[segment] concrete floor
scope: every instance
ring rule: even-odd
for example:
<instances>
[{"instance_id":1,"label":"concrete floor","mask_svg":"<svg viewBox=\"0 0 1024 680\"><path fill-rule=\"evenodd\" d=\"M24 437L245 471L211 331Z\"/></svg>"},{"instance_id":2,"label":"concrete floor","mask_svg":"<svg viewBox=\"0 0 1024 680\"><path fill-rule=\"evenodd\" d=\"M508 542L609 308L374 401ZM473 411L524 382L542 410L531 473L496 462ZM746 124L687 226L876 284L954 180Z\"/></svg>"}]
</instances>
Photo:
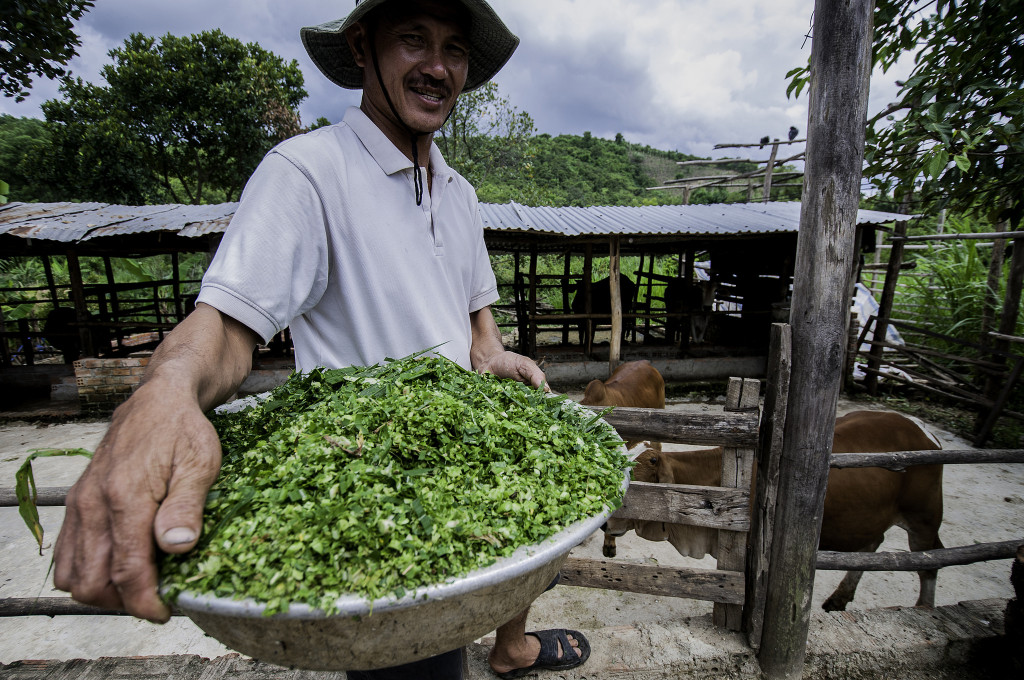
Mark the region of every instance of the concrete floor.
<instances>
[{"instance_id":1,"label":"concrete floor","mask_svg":"<svg viewBox=\"0 0 1024 680\"><path fill-rule=\"evenodd\" d=\"M960 664L977 643L995 640L1002 633L1000 611L1012 594L1008 581L1009 564L986 563L941 571L936 614L910 608L917 596L917 578L913 573L866 574L851 614L826 614L817 608L842 576L836 572L819 572L813 597L815 610L809 650L809 669L835 666L839 649L851 660L884 657L893 669L903 667L902 677L915 677L893 654L903 648L904 658L951 668ZM543 677L652 679L666 677L749 677L757 671L754 656L742 636L714 628L710 621L711 604L706 602L561 586L539 597L530 614L530 628L570 627L586 632L594 648L593 659L577 671ZM239 664L229 650L182 617L160 626L124 617L63 616L54 618L34 617L0 618L0 665L0 677L45 677L28 672L49 672L67 660L111 657L204 658L211 664ZM947 518L942 534L946 546L1015 538L1024 524L1024 474L1013 466L949 466L947 477ZM65 595L54 590L48 576L52 546L63 516L63 508L39 509L46 536L42 557L14 507L0 509L0 598L48 597ZM106 422L77 422L40 426L23 423L0 423L0 486L13 486L14 472L31 449L53 447L94 449L105 430ZM667 543L649 543L630 534L618 540L620 558L655 564L714 567L714 559L694 560L680 557ZM86 466L84 458L37 459L34 470L38 486L69 486ZM488 635L469 648L469 678L495 677L488 672L485 659L490 640ZM574 556L601 558L602 536L599 531L572 552ZM896 528L882 549L906 550L905 534ZM833 670L813 677L866 677ZM20 664L29 659L48 660L47 664ZM982 512L976 507L979 499L988 503ZM959 606L962 601L987 601ZM926 618L932 629L922 631Z\"/></svg>"}]
</instances>

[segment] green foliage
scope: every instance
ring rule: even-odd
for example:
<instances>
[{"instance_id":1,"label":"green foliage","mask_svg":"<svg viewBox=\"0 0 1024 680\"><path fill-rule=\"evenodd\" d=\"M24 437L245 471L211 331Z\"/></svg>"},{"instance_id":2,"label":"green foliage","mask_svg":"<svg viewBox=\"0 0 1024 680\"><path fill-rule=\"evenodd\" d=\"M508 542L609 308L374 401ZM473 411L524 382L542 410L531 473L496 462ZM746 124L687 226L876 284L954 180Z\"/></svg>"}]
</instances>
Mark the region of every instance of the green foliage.
<instances>
[{"instance_id":1,"label":"green foliage","mask_svg":"<svg viewBox=\"0 0 1024 680\"><path fill-rule=\"evenodd\" d=\"M456 578L512 553L518 546L537 544L568 525L620 504L624 468L628 466L619 437L594 414L520 383L467 371L445 358L418 359L416 355L377 366L322 370L295 375L263 402L239 413L212 417L225 451L221 474L208 496L200 545L188 554L164 556L161 579L173 595L185 590L232 598L250 597L267 604L268 615L299 602L330 612L341 595L353 593L372 601L385 596L402 597L414 589Z\"/></svg>"},{"instance_id":2,"label":"green foliage","mask_svg":"<svg viewBox=\"0 0 1024 680\"><path fill-rule=\"evenodd\" d=\"M434 138L447 161L475 186L480 201L498 203L514 202L532 206L641 205L679 203L679 196L645 190L655 182L646 170L647 158L657 158L674 167L675 161L693 158L674 151L665 151L628 143L620 132L613 140L604 140L586 132L581 136L536 134L533 120L527 112L518 110L507 97L501 96L497 83L491 82L477 90L463 95L452 115Z\"/></svg>"},{"instance_id":3,"label":"green foliage","mask_svg":"<svg viewBox=\"0 0 1024 680\"><path fill-rule=\"evenodd\" d=\"M216 30L181 38L168 34L159 40L136 33L109 54L115 62L102 68L106 86L94 85L78 79L65 82L61 89L63 99L45 102L43 108L52 137L50 165L55 169L54 183L70 198L137 204L161 202L194 203L235 198L260 159L276 143L301 131L296 107L306 96L297 61L288 62L253 43L245 44Z\"/></svg>"},{"instance_id":4,"label":"green foliage","mask_svg":"<svg viewBox=\"0 0 1024 680\"><path fill-rule=\"evenodd\" d=\"M73 29L74 23L95 3L90 0L5 0L0 6L0 69L0 92L20 102L28 96L34 75L52 79L65 77L67 73L63 67L77 54L76 48L80 46L80 39Z\"/></svg>"},{"instance_id":5,"label":"green foliage","mask_svg":"<svg viewBox=\"0 0 1024 680\"><path fill-rule=\"evenodd\" d=\"M50 172L45 161L50 142L50 136L43 121L31 118L19 118L0 113L0 167L9 186L8 190L0 193L5 193L9 200L31 202L52 202L60 200L60 195L54 191L47 179Z\"/></svg>"},{"instance_id":6,"label":"green foliage","mask_svg":"<svg viewBox=\"0 0 1024 680\"><path fill-rule=\"evenodd\" d=\"M68 456L82 456L92 459L92 453L84 449L77 448L73 449L33 449L15 474L17 501L20 515L37 542L40 556L42 552L44 532L37 509L37 492L32 465L32 461L41 457Z\"/></svg>"},{"instance_id":7,"label":"green foliage","mask_svg":"<svg viewBox=\"0 0 1024 680\"><path fill-rule=\"evenodd\" d=\"M865 153L865 174L884 193L893 193L898 201L907 191L915 190L922 208L934 211L944 208L985 217L993 222L1008 218L1016 228L1024 214L1024 110L1024 42L1020 18L1024 13L1024 0L879 0L875 10L874 63L886 71L904 55L914 54L914 70L901 87L897 101L869 119ZM791 70L789 91L798 94L809 77L806 67Z\"/></svg>"},{"instance_id":8,"label":"green foliage","mask_svg":"<svg viewBox=\"0 0 1024 680\"><path fill-rule=\"evenodd\" d=\"M7 320L19 319L42 320L52 308L42 261L40 257L0 257L0 289L25 288L42 288L34 291L0 292L0 311ZM136 259L111 258L111 265L115 281L119 283L139 283L169 280L172 273L171 257L166 254ZM180 254L179 271L183 281L194 282L200 280L208 263L208 256L204 253ZM85 285L106 284L107 278L103 260L97 257L82 257L79 262ZM69 296L70 280L66 260L61 257L51 257L50 262L58 294ZM119 291L119 298L122 302L151 299L152 291L143 289ZM186 283L182 288L182 295L188 295L198 291L198 283ZM161 297L171 297L170 285L161 288ZM170 314L172 310L168 306L162 313ZM96 313L100 310L93 305L92 312Z\"/></svg>"}]
</instances>

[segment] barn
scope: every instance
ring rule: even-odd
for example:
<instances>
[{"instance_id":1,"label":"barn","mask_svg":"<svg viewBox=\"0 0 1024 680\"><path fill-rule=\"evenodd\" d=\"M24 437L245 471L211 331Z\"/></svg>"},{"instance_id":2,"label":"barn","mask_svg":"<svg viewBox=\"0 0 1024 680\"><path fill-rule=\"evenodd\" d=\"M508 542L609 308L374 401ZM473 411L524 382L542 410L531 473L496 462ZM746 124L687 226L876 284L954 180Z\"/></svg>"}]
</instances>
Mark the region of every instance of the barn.
<instances>
[{"instance_id":1,"label":"barn","mask_svg":"<svg viewBox=\"0 0 1024 680\"><path fill-rule=\"evenodd\" d=\"M507 342L521 352L544 361L552 381L579 381L606 376L606 361L648 357L669 378L690 379L764 375L770 323L786 319L801 207L796 201L748 204L623 207L528 207L517 203L480 205L488 250L506 266L497 267L502 298L496 309ZM30 258L42 264L46 286L5 288L0 299L0 379L6 384L46 388L72 373L68 362L78 357L122 357L152 348L189 311L189 299L198 290L198 274L182 269L186 254L212 255L238 204L125 206L96 203L11 204L0 207L0 251L4 258ZM613 351L607 328L613 323L609 289L612 270L620 273L621 321L626 330L624 343ZM164 276L125 276L125 265L157 255L167 262ZM903 217L895 214L860 209L857 222L867 231ZM102 273L101 282L88 282L82 274L85 263Z\"/></svg>"}]
</instances>

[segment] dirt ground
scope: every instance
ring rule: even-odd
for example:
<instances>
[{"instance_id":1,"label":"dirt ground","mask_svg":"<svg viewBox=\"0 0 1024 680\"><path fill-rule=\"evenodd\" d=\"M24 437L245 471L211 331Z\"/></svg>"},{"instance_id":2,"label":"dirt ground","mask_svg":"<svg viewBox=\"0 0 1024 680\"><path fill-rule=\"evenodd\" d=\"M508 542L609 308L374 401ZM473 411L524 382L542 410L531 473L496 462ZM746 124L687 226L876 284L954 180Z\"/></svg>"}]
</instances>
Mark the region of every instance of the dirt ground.
<instances>
[{"instance_id":1,"label":"dirt ground","mask_svg":"<svg viewBox=\"0 0 1024 680\"><path fill-rule=\"evenodd\" d=\"M167 654L197 654L210 658L228 651L183 619L161 627L125 618L95 617L21 617L0 619L0 664L20 659L58 659ZM1019 465L947 465L944 480L945 514L940 536L947 547L1024 538L1024 468ZM634 625L640 622L666 624L709 613L713 605L705 602L566 587L557 588L542 596L531 613L531 629L571 625L582 630ZM0 509L0 597L60 596L47 578L53 539L59 530L63 508L42 508L40 513L46 533L43 555L39 555L15 508ZM31 449L80 447L93 450L106 429L106 422L92 421L47 425L13 422L0 424L0 486L14 486L14 473ZM1009 560L946 568L939 573L936 604L941 606L968 600L1014 597L1009 582ZM913 605L918 595L918 579L914 572L870 572L864 575L851 610ZM714 567L714 559L693 560L679 556L667 543L650 543L631 534L618 539L619 557L655 564ZM78 458L37 459L34 470L38 486L65 486L73 483L87 462ZM843 575L838 572L818 572L812 604L818 608ZM572 552L575 556L601 558L602 535L599 531ZM906 533L894 527L887 535L882 550L907 551ZM670 403L669 410L720 411L720 403ZM969 443L933 427L945 448L970 449ZM854 408L851 404L841 403L840 414Z\"/></svg>"}]
</instances>

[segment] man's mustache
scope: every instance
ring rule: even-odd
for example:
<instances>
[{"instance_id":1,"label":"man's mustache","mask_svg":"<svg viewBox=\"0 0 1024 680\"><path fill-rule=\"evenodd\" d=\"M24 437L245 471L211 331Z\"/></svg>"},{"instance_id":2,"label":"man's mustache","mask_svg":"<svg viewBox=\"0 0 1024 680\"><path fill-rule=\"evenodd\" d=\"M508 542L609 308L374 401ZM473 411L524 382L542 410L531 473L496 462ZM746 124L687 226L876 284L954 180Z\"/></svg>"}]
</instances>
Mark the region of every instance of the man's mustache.
<instances>
[{"instance_id":1,"label":"man's mustache","mask_svg":"<svg viewBox=\"0 0 1024 680\"><path fill-rule=\"evenodd\" d=\"M428 90L440 96L447 98L452 95L452 88L444 81L426 77L422 77L410 82L408 86L411 88L416 88Z\"/></svg>"}]
</instances>

